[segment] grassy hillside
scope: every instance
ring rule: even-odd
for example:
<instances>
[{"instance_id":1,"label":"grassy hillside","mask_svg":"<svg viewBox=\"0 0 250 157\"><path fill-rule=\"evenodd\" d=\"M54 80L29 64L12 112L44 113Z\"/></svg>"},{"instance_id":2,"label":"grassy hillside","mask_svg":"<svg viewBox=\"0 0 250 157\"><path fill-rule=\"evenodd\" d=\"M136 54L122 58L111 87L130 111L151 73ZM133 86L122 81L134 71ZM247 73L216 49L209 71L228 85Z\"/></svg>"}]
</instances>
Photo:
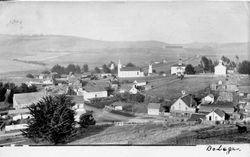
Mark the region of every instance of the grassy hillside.
<instances>
[{"instance_id":1,"label":"grassy hillside","mask_svg":"<svg viewBox=\"0 0 250 157\"><path fill-rule=\"evenodd\" d=\"M224 44L220 45L216 44L202 44L196 43L192 44L178 45L181 47L173 47L177 45L173 45L158 41L139 41L123 42L103 41L71 36L47 35L46 36L40 35L35 35L31 36L25 35L0 35L0 64L1 68L0 72L18 71L49 68L55 64L66 64L73 63L81 65L87 63L92 68L96 66L100 66L111 61L117 62L120 58L122 63L132 62L139 66L146 65L151 61L160 61L165 58L167 61L176 62L180 58L186 58L197 54L202 55L209 55L213 57L225 55L235 56L235 53L239 55L241 59L245 59L249 51L249 43L240 43ZM38 62L46 66L32 65L13 61L13 59L18 59L24 61ZM244 57L241 57L241 53Z\"/></svg>"}]
</instances>

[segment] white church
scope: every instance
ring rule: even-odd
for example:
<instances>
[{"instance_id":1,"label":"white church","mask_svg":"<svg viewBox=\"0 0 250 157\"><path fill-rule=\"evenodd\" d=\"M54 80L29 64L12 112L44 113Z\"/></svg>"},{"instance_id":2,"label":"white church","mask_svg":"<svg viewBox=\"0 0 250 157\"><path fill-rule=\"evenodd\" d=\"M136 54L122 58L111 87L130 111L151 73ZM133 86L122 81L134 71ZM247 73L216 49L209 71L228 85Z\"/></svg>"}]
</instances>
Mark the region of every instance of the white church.
<instances>
[{"instance_id":1,"label":"white church","mask_svg":"<svg viewBox=\"0 0 250 157\"><path fill-rule=\"evenodd\" d=\"M119 78L140 77L144 77L145 75L143 71L142 72L141 68L137 67L123 67L119 59L118 66L118 76ZM152 74L152 64L149 64L148 75Z\"/></svg>"},{"instance_id":2,"label":"white church","mask_svg":"<svg viewBox=\"0 0 250 157\"><path fill-rule=\"evenodd\" d=\"M221 60L220 60L218 65L214 67L214 74L217 75L226 75L226 68L227 70L226 66L223 65L223 61Z\"/></svg>"}]
</instances>

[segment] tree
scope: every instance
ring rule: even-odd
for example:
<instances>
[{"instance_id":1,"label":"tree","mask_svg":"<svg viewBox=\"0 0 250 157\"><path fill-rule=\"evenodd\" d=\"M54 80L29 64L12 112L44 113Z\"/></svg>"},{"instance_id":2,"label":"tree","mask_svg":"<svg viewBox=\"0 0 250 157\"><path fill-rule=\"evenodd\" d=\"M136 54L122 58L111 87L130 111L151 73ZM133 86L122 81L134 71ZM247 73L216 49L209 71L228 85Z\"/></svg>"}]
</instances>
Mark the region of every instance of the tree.
<instances>
[{"instance_id":1,"label":"tree","mask_svg":"<svg viewBox=\"0 0 250 157\"><path fill-rule=\"evenodd\" d=\"M102 71L97 67L95 67L95 71L96 73L100 73Z\"/></svg>"},{"instance_id":2,"label":"tree","mask_svg":"<svg viewBox=\"0 0 250 157\"><path fill-rule=\"evenodd\" d=\"M53 72L55 72L59 74L59 75L67 73L66 72L66 71L65 67L61 66L57 64L58 65L53 66L51 70Z\"/></svg>"},{"instance_id":3,"label":"tree","mask_svg":"<svg viewBox=\"0 0 250 157\"><path fill-rule=\"evenodd\" d=\"M43 74L50 74L50 71L46 70L41 73Z\"/></svg>"},{"instance_id":4,"label":"tree","mask_svg":"<svg viewBox=\"0 0 250 157\"><path fill-rule=\"evenodd\" d=\"M79 125L80 123L81 128L86 128L90 125L95 125L96 121L94 119L91 111L89 112L87 112L81 115L80 118Z\"/></svg>"},{"instance_id":5,"label":"tree","mask_svg":"<svg viewBox=\"0 0 250 157\"><path fill-rule=\"evenodd\" d=\"M212 60L207 58L204 56L202 56L200 63L201 67L203 68L205 72L214 72L214 65Z\"/></svg>"},{"instance_id":6,"label":"tree","mask_svg":"<svg viewBox=\"0 0 250 157\"><path fill-rule=\"evenodd\" d=\"M222 56L221 59L223 62L223 63L227 65L230 64L230 59L224 56Z\"/></svg>"},{"instance_id":7,"label":"tree","mask_svg":"<svg viewBox=\"0 0 250 157\"><path fill-rule=\"evenodd\" d=\"M195 72L194 67L190 64L188 64L185 69L186 74L195 74Z\"/></svg>"},{"instance_id":8,"label":"tree","mask_svg":"<svg viewBox=\"0 0 250 157\"><path fill-rule=\"evenodd\" d=\"M73 100L65 95L59 95L57 96L47 96L42 98L39 102L28 107L29 110L32 117L28 122L28 128L22 130L23 135L31 139L36 142L42 141L46 141L55 144L64 143L68 141L76 133L74 116L75 112L71 109L75 104L71 101Z\"/></svg>"},{"instance_id":9,"label":"tree","mask_svg":"<svg viewBox=\"0 0 250 157\"><path fill-rule=\"evenodd\" d=\"M70 72L75 73L76 72L76 68L74 64L69 64L66 69L66 74L69 74Z\"/></svg>"},{"instance_id":10,"label":"tree","mask_svg":"<svg viewBox=\"0 0 250 157\"><path fill-rule=\"evenodd\" d=\"M239 64L238 72L241 74L250 74L250 61L245 61L247 60L243 61L243 62Z\"/></svg>"},{"instance_id":11,"label":"tree","mask_svg":"<svg viewBox=\"0 0 250 157\"><path fill-rule=\"evenodd\" d=\"M130 63L127 64L126 67L135 67L135 65L134 64L130 62Z\"/></svg>"},{"instance_id":12,"label":"tree","mask_svg":"<svg viewBox=\"0 0 250 157\"><path fill-rule=\"evenodd\" d=\"M76 65L75 68L75 73L80 74L81 73L81 69L79 65Z\"/></svg>"},{"instance_id":13,"label":"tree","mask_svg":"<svg viewBox=\"0 0 250 157\"><path fill-rule=\"evenodd\" d=\"M103 68L103 72L106 73L111 73L111 71L105 63L102 67Z\"/></svg>"},{"instance_id":14,"label":"tree","mask_svg":"<svg viewBox=\"0 0 250 157\"><path fill-rule=\"evenodd\" d=\"M34 76L33 75L29 73L29 74L26 75L27 78L34 78Z\"/></svg>"},{"instance_id":15,"label":"tree","mask_svg":"<svg viewBox=\"0 0 250 157\"><path fill-rule=\"evenodd\" d=\"M89 69L87 64L84 64L82 68L83 73L84 72L88 72L89 70Z\"/></svg>"}]
</instances>

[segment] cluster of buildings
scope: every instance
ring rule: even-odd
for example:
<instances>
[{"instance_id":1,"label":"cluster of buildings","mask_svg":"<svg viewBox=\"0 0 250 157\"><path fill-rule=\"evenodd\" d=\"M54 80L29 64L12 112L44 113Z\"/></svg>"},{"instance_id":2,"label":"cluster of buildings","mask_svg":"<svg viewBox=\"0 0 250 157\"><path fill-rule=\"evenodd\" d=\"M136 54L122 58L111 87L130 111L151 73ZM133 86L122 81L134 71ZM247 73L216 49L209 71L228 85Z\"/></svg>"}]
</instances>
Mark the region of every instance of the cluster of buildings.
<instances>
[{"instance_id":1,"label":"cluster of buildings","mask_svg":"<svg viewBox=\"0 0 250 157\"><path fill-rule=\"evenodd\" d=\"M67 94L71 97L76 104L73 108L77 114L75 118L79 120L80 115L85 112L84 102L96 98L105 98L111 96L108 92L108 88L112 88L118 93L123 93L128 92L132 94L149 90L152 88L144 78L153 74L153 69L152 64L148 64L148 71L146 75L140 67L124 67L119 60L117 77L113 77L113 75L108 73L103 73L99 74L101 79L97 79L92 80L92 75L83 74L81 77L77 77L72 74L59 79L54 79L52 74L42 74L37 76L38 82L28 82L29 85L34 84L36 85L41 84L46 86L40 92L30 93L14 94L13 101L13 106L14 110L9 110L8 116L9 114L14 121L19 120L28 119L32 117L26 107L38 102L46 95ZM181 97L174 101L169 110L172 116L186 117L190 121L223 121L235 118L238 114L240 119L250 116L250 86L240 86L239 84L227 81L225 82L219 81L218 83L210 85L210 88L213 92L204 97L201 102L197 102L193 95L187 94L183 91ZM171 74L180 75L184 75L186 66L180 58L177 64L171 65ZM147 113L149 115L160 115L162 107L160 103L149 103ZM215 75L226 75L227 71L221 60L215 68ZM122 83L118 80L124 78L133 78L134 81L130 83ZM25 122L23 125L12 126L13 130L27 127ZM87 81L87 84L83 86L82 81ZM122 110L122 107L117 107L116 110ZM7 126L7 130L11 130L11 126ZM114 64L111 64L111 68L114 69Z\"/></svg>"}]
</instances>

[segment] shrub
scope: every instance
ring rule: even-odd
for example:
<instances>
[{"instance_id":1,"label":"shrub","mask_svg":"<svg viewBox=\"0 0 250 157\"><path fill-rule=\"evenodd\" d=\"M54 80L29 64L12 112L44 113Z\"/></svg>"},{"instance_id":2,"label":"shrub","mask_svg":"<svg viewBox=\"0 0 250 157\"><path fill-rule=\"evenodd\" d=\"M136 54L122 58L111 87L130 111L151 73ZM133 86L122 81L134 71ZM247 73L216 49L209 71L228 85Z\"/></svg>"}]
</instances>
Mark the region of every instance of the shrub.
<instances>
[{"instance_id":1,"label":"shrub","mask_svg":"<svg viewBox=\"0 0 250 157\"><path fill-rule=\"evenodd\" d=\"M79 123L81 127L82 128L86 128L90 125L95 125L96 122L93 117L92 112L88 112L86 113L85 113L80 116L80 120Z\"/></svg>"},{"instance_id":2,"label":"shrub","mask_svg":"<svg viewBox=\"0 0 250 157\"><path fill-rule=\"evenodd\" d=\"M215 121L215 124L218 125L220 124L220 121Z\"/></svg>"},{"instance_id":3,"label":"shrub","mask_svg":"<svg viewBox=\"0 0 250 157\"><path fill-rule=\"evenodd\" d=\"M29 73L29 74L26 75L27 78L34 78L34 76L33 75Z\"/></svg>"}]
</instances>

